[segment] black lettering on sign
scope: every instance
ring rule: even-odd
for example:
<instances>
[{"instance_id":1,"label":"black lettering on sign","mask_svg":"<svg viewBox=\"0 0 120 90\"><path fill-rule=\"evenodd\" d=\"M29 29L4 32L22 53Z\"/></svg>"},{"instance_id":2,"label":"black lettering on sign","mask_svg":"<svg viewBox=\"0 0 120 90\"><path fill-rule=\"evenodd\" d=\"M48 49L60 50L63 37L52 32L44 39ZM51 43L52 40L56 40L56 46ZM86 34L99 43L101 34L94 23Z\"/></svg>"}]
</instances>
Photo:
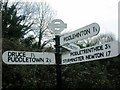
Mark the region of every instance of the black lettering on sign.
<instances>
[{"instance_id":1,"label":"black lettering on sign","mask_svg":"<svg viewBox=\"0 0 120 90\"><path fill-rule=\"evenodd\" d=\"M8 52L8 57L25 57L25 52Z\"/></svg>"},{"instance_id":2,"label":"black lettering on sign","mask_svg":"<svg viewBox=\"0 0 120 90\"><path fill-rule=\"evenodd\" d=\"M108 44L105 44L105 49L110 49L112 47Z\"/></svg>"},{"instance_id":3,"label":"black lettering on sign","mask_svg":"<svg viewBox=\"0 0 120 90\"><path fill-rule=\"evenodd\" d=\"M84 35L90 34L90 28L89 28L85 30L83 30L85 31L81 34Z\"/></svg>"},{"instance_id":4,"label":"black lettering on sign","mask_svg":"<svg viewBox=\"0 0 120 90\"><path fill-rule=\"evenodd\" d=\"M65 36L63 40L66 41L72 40L80 37L83 36L87 35L91 33L90 30L90 28L83 30L74 34L70 35L66 37Z\"/></svg>"},{"instance_id":5,"label":"black lettering on sign","mask_svg":"<svg viewBox=\"0 0 120 90\"><path fill-rule=\"evenodd\" d=\"M94 57L94 55L93 55L89 54L91 55L86 55L86 60L89 59L95 58Z\"/></svg>"},{"instance_id":6,"label":"black lettering on sign","mask_svg":"<svg viewBox=\"0 0 120 90\"><path fill-rule=\"evenodd\" d=\"M34 58L35 58L35 54L33 53L31 53L31 57Z\"/></svg>"},{"instance_id":7,"label":"black lettering on sign","mask_svg":"<svg viewBox=\"0 0 120 90\"><path fill-rule=\"evenodd\" d=\"M90 59L94 59L104 57L104 52L99 52L101 53L98 53L86 55L86 60Z\"/></svg>"},{"instance_id":8,"label":"black lettering on sign","mask_svg":"<svg viewBox=\"0 0 120 90\"><path fill-rule=\"evenodd\" d=\"M12 58L13 57L8 56L8 62L12 61L13 63Z\"/></svg>"},{"instance_id":9,"label":"black lettering on sign","mask_svg":"<svg viewBox=\"0 0 120 90\"><path fill-rule=\"evenodd\" d=\"M80 51L72 51L70 52L70 56L75 56L85 54L98 51L102 51L103 49L103 45L99 45L99 46L89 48L78 50Z\"/></svg>"},{"instance_id":10,"label":"black lettering on sign","mask_svg":"<svg viewBox=\"0 0 120 90\"><path fill-rule=\"evenodd\" d=\"M46 62L51 62L51 59L50 58L46 58Z\"/></svg>"},{"instance_id":11,"label":"black lettering on sign","mask_svg":"<svg viewBox=\"0 0 120 90\"><path fill-rule=\"evenodd\" d=\"M44 62L44 58L39 58L39 62Z\"/></svg>"},{"instance_id":12,"label":"black lettering on sign","mask_svg":"<svg viewBox=\"0 0 120 90\"><path fill-rule=\"evenodd\" d=\"M38 58L26 57L26 61L29 62L44 62L44 58Z\"/></svg>"},{"instance_id":13,"label":"black lettering on sign","mask_svg":"<svg viewBox=\"0 0 120 90\"><path fill-rule=\"evenodd\" d=\"M106 56L110 56L111 55L111 51L107 51L106 54Z\"/></svg>"},{"instance_id":14,"label":"black lettering on sign","mask_svg":"<svg viewBox=\"0 0 120 90\"><path fill-rule=\"evenodd\" d=\"M8 62L25 62L24 60L24 56L25 58L26 56L25 52L10 52L9 50L8 55Z\"/></svg>"},{"instance_id":15,"label":"black lettering on sign","mask_svg":"<svg viewBox=\"0 0 120 90\"><path fill-rule=\"evenodd\" d=\"M15 55L12 53L12 52L8 52L8 57Z\"/></svg>"},{"instance_id":16,"label":"black lettering on sign","mask_svg":"<svg viewBox=\"0 0 120 90\"><path fill-rule=\"evenodd\" d=\"M14 56L13 61L16 62L25 62L24 59L25 58L15 58Z\"/></svg>"},{"instance_id":17,"label":"black lettering on sign","mask_svg":"<svg viewBox=\"0 0 120 90\"><path fill-rule=\"evenodd\" d=\"M93 27L93 32L97 32L97 28Z\"/></svg>"},{"instance_id":18,"label":"black lettering on sign","mask_svg":"<svg viewBox=\"0 0 120 90\"><path fill-rule=\"evenodd\" d=\"M79 62L83 60L84 60L84 56L81 56L73 58L63 59L63 63L75 62L79 61Z\"/></svg>"}]
</instances>

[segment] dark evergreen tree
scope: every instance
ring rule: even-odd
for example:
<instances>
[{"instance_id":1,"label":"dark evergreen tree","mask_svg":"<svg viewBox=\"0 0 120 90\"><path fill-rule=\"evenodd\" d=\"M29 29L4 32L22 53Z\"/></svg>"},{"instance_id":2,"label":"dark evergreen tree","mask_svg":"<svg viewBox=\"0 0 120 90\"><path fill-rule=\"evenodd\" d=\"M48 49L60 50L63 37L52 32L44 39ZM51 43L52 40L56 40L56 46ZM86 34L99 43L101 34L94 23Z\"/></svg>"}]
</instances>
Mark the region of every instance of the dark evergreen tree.
<instances>
[{"instance_id":1,"label":"dark evergreen tree","mask_svg":"<svg viewBox=\"0 0 120 90\"><path fill-rule=\"evenodd\" d=\"M27 24L25 21L24 23L24 21L26 17L23 13L23 16L21 13L21 16L18 12L19 9L16 7L20 4L18 2L14 3L10 6L9 7L8 1L3 3L2 16L2 34L3 38L18 38L18 39L24 36L29 29L31 28L32 24L32 23Z\"/></svg>"}]
</instances>

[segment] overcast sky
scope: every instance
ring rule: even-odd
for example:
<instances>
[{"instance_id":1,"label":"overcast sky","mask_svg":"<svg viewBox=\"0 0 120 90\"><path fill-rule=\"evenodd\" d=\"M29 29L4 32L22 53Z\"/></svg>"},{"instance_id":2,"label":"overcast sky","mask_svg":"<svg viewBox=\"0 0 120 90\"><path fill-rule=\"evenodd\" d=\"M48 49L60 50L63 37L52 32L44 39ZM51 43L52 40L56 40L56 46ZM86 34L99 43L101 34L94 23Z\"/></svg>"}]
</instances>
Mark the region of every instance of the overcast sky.
<instances>
[{"instance_id":1,"label":"overcast sky","mask_svg":"<svg viewBox=\"0 0 120 90\"><path fill-rule=\"evenodd\" d=\"M118 4L119 0L47 0L45 1L49 1L50 5L57 11L57 16L56 18L62 19L66 24L67 22L67 30L64 31L68 31L75 30L77 29L92 23L95 22L99 24L100 26L100 33L112 33L116 35L117 38L118 30Z\"/></svg>"},{"instance_id":2,"label":"overcast sky","mask_svg":"<svg viewBox=\"0 0 120 90\"><path fill-rule=\"evenodd\" d=\"M51 7L57 12L57 16L54 18L63 20L66 24L67 22L67 29L64 30L64 32L73 31L77 29L85 26L90 24L94 22L98 23L100 26L100 33L111 33L115 34L115 35L117 39L118 33L118 4L119 0L38 0L39 1L45 1L50 4ZM36 0L19 0L22 1L35 1L33 2L38 1Z\"/></svg>"}]
</instances>

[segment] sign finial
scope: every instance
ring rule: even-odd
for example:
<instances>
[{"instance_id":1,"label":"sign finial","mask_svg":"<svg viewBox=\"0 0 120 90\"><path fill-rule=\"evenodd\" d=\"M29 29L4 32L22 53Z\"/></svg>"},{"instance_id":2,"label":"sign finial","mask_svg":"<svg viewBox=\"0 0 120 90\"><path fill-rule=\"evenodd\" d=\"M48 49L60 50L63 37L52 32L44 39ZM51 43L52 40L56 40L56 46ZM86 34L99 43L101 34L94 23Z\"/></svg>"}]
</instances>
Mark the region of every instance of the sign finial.
<instances>
[{"instance_id":1,"label":"sign finial","mask_svg":"<svg viewBox=\"0 0 120 90\"><path fill-rule=\"evenodd\" d=\"M48 24L48 28L52 30L55 34L55 35L59 35L66 27L67 29L67 24L65 23L60 19L55 19L50 23Z\"/></svg>"}]
</instances>

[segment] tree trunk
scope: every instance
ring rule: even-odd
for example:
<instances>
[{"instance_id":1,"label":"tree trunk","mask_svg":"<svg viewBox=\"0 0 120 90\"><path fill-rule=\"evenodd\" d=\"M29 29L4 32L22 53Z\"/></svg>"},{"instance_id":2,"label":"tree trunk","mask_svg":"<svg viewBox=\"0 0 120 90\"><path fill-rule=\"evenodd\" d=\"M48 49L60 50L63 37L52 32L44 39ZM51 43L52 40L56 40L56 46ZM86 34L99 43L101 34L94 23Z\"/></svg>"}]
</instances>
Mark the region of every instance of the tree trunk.
<instances>
[{"instance_id":1,"label":"tree trunk","mask_svg":"<svg viewBox=\"0 0 120 90\"><path fill-rule=\"evenodd\" d=\"M39 37L38 48L39 49L41 50L41 47L42 35L41 29L40 28Z\"/></svg>"}]
</instances>

